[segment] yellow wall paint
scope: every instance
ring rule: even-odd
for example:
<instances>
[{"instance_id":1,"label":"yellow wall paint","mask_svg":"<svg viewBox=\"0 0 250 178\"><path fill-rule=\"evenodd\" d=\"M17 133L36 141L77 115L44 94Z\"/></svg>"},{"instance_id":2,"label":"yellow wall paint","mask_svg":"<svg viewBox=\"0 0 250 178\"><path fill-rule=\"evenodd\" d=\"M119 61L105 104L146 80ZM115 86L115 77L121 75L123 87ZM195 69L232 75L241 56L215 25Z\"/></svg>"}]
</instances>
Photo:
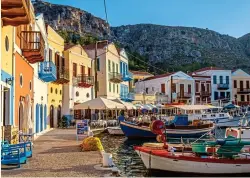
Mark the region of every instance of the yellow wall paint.
<instances>
[{"instance_id":1,"label":"yellow wall paint","mask_svg":"<svg viewBox=\"0 0 250 178\"><path fill-rule=\"evenodd\" d=\"M13 31L14 27L10 26L5 26L3 27L2 28L1 45L1 61L2 67L1 69L11 75L12 75L12 63L13 41ZM6 51L5 44L5 39L7 35L9 43L9 47L8 51Z\"/></svg>"},{"instance_id":2,"label":"yellow wall paint","mask_svg":"<svg viewBox=\"0 0 250 178\"><path fill-rule=\"evenodd\" d=\"M52 49L52 61L55 62L55 52L57 52L61 55L63 54L64 46L64 39L58 34L49 26L47 26L48 40L49 48ZM61 84L49 83L48 86L48 111L51 111L50 110L50 106L53 105L55 110L53 111L56 112L57 108L62 105L62 94L63 96L62 86ZM48 112L49 115L50 112ZM55 124L54 126L56 126ZM49 126L49 123L48 124Z\"/></svg>"}]
</instances>

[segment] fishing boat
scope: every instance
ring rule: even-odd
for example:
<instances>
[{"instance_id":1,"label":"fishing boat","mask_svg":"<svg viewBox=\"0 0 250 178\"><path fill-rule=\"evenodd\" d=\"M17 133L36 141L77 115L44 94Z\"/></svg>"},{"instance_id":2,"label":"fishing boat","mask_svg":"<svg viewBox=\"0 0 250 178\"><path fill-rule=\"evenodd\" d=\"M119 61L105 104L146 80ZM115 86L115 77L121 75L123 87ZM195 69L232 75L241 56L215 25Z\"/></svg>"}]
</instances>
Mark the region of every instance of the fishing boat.
<instances>
[{"instance_id":1,"label":"fishing boat","mask_svg":"<svg viewBox=\"0 0 250 178\"><path fill-rule=\"evenodd\" d=\"M109 134L112 135L124 135L124 134L120 127L108 127L107 129Z\"/></svg>"},{"instance_id":2,"label":"fishing boat","mask_svg":"<svg viewBox=\"0 0 250 178\"><path fill-rule=\"evenodd\" d=\"M188 138L195 138L199 137L208 132L212 130L214 127L213 123L209 122L204 122L200 120L193 120L191 124L188 120L188 115L176 115L173 119L164 123L163 122L160 124L164 125L165 130L165 134L169 137L174 138L181 138L179 137ZM130 122L121 122L120 126L122 130L126 137L131 138L156 138L157 135L153 132L152 124L141 124L143 123L138 124Z\"/></svg>"},{"instance_id":3,"label":"fishing boat","mask_svg":"<svg viewBox=\"0 0 250 178\"><path fill-rule=\"evenodd\" d=\"M241 150L245 145L250 145L250 141L243 141L239 139L232 137L228 137L227 139L221 140L209 141L201 143L195 143L191 144L192 148L192 152L175 152L174 149L153 149L149 147L143 146L135 146L134 148L135 150L142 160L147 169L154 170L166 171L170 172L179 173L202 175L207 174L218 175L245 174L250 173L250 159L238 155L242 155Z\"/></svg>"}]
</instances>

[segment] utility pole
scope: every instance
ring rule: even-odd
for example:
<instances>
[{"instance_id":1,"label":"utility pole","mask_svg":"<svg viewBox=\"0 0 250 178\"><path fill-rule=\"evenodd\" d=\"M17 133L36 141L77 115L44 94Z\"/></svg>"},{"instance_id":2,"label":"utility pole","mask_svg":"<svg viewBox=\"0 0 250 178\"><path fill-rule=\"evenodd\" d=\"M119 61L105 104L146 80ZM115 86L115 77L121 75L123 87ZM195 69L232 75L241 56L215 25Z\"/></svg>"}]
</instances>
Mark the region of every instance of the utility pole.
<instances>
[{"instance_id":1,"label":"utility pole","mask_svg":"<svg viewBox=\"0 0 250 178\"><path fill-rule=\"evenodd\" d=\"M170 92L171 104L173 101L172 94L172 90L173 80L173 76L171 76L170 81Z\"/></svg>"}]
</instances>

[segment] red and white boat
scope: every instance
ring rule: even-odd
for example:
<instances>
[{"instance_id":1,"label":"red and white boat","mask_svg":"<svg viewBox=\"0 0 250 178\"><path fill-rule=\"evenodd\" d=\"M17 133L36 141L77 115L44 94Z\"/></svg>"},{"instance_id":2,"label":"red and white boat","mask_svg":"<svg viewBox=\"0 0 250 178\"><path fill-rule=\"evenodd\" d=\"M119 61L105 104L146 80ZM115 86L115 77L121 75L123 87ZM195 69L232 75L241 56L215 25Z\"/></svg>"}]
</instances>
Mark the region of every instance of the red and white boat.
<instances>
[{"instance_id":1,"label":"red and white boat","mask_svg":"<svg viewBox=\"0 0 250 178\"><path fill-rule=\"evenodd\" d=\"M241 159L243 158L236 159L231 159L211 157L207 156L208 157L199 157L192 153L171 152L165 149L153 149L149 147L139 146L133 147L142 160L147 169L154 170L158 170L179 173L200 174L204 175L205 174L217 174L215 175L222 174L224 175L229 174L243 174L250 173L250 159Z\"/></svg>"}]
</instances>

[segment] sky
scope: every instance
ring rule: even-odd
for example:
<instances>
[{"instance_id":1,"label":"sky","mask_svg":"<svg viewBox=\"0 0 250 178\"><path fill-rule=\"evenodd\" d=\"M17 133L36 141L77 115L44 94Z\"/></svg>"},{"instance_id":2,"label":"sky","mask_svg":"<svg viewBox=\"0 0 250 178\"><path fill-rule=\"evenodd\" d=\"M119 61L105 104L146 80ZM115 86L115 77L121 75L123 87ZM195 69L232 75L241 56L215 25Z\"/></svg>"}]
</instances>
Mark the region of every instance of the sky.
<instances>
[{"instance_id":1,"label":"sky","mask_svg":"<svg viewBox=\"0 0 250 178\"><path fill-rule=\"evenodd\" d=\"M250 32L250 0L106 0L108 17L108 21L111 26L130 25L144 23L172 26L180 26L204 28L216 31L223 34L227 34L235 37L239 37ZM98 17L105 19L104 0L44 0L51 3L68 5L76 7L89 12Z\"/></svg>"}]
</instances>

